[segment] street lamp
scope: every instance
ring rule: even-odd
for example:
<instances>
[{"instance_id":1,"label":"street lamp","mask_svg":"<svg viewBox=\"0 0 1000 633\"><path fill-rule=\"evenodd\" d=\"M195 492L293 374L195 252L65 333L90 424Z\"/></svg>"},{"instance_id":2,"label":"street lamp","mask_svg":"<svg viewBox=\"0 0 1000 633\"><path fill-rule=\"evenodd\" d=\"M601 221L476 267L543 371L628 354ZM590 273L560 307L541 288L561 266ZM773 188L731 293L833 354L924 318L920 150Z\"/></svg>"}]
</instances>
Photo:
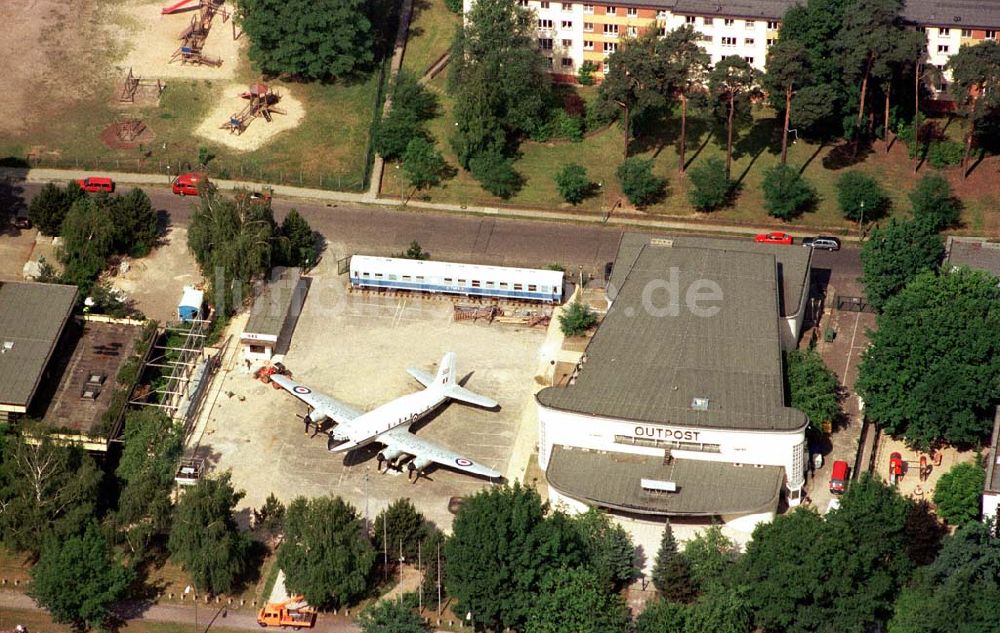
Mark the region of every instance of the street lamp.
<instances>
[{"instance_id":1,"label":"street lamp","mask_svg":"<svg viewBox=\"0 0 1000 633\"><path fill-rule=\"evenodd\" d=\"M859 234L861 234L863 225L865 204L863 199L860 203L860 215L858 229L859 227Z\"/></svg>"},{"instance_id":2,"label":"street lamp","mask_svg":"<svg viewBox=\"0 0 1000 633\"><path fill-rule=\"evenodd\" d=\"M194 633L198 633L197 605L197 596L196 592L191 585L186 586L184 591L184 595L193 594L194 606Z\"/></svg>"}]
</instances>

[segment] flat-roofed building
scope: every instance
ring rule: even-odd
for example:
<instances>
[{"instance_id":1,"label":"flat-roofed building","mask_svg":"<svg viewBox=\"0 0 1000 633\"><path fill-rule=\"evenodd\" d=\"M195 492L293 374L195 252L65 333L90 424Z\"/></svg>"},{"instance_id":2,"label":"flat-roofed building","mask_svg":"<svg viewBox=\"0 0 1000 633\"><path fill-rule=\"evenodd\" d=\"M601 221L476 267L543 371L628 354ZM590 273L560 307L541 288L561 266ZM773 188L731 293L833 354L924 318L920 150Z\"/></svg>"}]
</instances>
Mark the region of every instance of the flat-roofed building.
<instances>
[{"instance_id":1,"label":"flat-roofed building","mask_svg":"<svg viewBox=\"0 0 1000 633\"><path fill-rule=\"evenodd\" d=\"M287 268L279 267L274 269L271 280L265 285L254 301L248 322L241 336L241 343L245 360L252 362L262 361L268 363L273 355L286 353L290 340L303 306L308 287L302 277L300 268Z\"/></svg>"},{"instance_id":2,"label":"flat-roofed building","mask_svg":"<svg viewBox=\"0 0 1000 633\"><path fill-rule=\"evenodd\" d=\"M786 404L782 352L794 348L809 287L811 249L702 238L651 239L642 235L624 236L609 285L610 309L587 347L569 385L545 388L536 395L539 414L539 463L546 474L551 499L578 511L593 506L645 518L684 517L710 522L723 521L738 531L750 532L755 524L772 519L784 493L790 506L800 503L806 468L806 415Z\"/></svg>"}]
</instances>

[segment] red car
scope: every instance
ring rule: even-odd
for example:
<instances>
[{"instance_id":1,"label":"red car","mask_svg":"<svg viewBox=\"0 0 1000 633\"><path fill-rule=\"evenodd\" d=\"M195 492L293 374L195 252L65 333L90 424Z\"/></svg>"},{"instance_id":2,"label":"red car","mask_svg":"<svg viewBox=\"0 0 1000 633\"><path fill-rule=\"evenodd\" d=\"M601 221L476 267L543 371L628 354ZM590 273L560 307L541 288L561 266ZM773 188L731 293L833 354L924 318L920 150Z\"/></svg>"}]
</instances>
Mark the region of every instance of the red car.
<instances>
[{"instance_id":1,"label":"red car","mask_svg":"<svg viewBox=\"0 0 1000 633\"><path fill-rule=\"evenodd\" d=\"M833 462L831 477L829 485L830 491L835 494L842 494L846 488L849 475L849 466L846 461L838 460Z\"/></svg>"},{"instance_id":2,"label":"red car","mask_svg":"<svg viewBox=\"0 0 1000 633\"><path fill-rule=\"evenodd\" d=\"M758 243L776 244L793 245L793 237L783 232L771 232L769 233L764 233L756 235L754 239Z\"/></svg>"},{"instance_id":3,"label":"red car","mask_svg":"<svg viewBox=\"0 0 1000 633\"><path fill-rule=\"evenodd\" d=\"M88 178L76 180L78 184L83 191L91 193L102 192L106 192L110 193L114 191L115 184L111 178L101 177L88 177Z\"/></svg>"}]
</instances>

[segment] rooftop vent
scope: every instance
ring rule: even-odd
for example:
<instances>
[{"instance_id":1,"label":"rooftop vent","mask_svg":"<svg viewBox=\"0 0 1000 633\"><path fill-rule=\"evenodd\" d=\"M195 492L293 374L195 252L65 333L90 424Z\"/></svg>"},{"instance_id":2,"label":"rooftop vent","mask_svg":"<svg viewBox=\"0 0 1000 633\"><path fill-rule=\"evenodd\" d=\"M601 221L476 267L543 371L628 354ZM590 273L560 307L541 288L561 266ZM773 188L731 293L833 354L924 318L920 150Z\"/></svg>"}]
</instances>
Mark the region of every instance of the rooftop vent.
<instances>
[{"instance_id":1,"label":"rooftop vent","mask_svg":"<svg viewBox=\"0 0 1000 633\"><path fill-rule=\"evenodd\" d=\"M676 482L671 481L657 480L643 478L640 480L641 486L644 490L658 492L677 492L677 487Z\"/></svg>"},{"instance_id":2,"label":"rooftop vent","mask_svg":"<svg viewBox=\"0 0 1000 633\"><path fill-rule=\"evenodd\" d=\"M652 238L649 243L650 245L655 246L660 246L673 247L673 240L666 238Z\"/></svg>"},{"instance_id":3,"label":"rooftop vent","mask_svg":"<svg viewBox=\"0 0 1000 633\"><path fill-rule=\"evenodd\" d=\"M709 399L701 397L695 397L692 401L691 405L691 409L699 411L707 411L709 407Z\"/></svg>"}]
</instances>

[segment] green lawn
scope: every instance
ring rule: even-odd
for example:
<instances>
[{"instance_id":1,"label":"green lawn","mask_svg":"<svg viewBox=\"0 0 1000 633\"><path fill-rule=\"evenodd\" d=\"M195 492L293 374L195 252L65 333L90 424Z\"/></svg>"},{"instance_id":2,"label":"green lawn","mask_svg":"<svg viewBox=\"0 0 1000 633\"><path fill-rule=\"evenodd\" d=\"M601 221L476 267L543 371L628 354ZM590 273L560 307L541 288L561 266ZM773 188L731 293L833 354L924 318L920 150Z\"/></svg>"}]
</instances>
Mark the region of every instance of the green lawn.
<instances>
[{"instance_id":1,"label":"green lawn","mask_svg":"<svg viewBox=\"0 0 1000 633\"><path fill-rule=\"evenodd\" d=\"M546 143L524 142L514 166L526 182L520 192L507 202L491 196L466 172L421 195L421 199L465 205L551 208L593 215L623 199L615 173L622 159L623 141L621 128L616 124L593 133L578 144L556 139ZM658 128L633 139L629 154L654 159L654 172L669 179L665 199L644 211L650 215L700 221L755 225L777 225L782 223L766 215L760 185L766 170L780 162L780 122L771 110L757 110L754 127L740 131L735 141L732 177L740 183L740 193L734 206L709 213L698 213L687 201L688 179L678 174L676 145L679 132L679 118L665 120ZM841 175L852 168L871 174L882 182L893 201L893 215L909 215L908 193L918 177L933 170L925 165L916 177L901 142L887 156L879 143L869 155L860 155L856 164L849 165L852 153L842 147L797 141L789 145L788 164L801 169L820 197L815 209L799 217L792 225L846 232L856 227L842 218L836 200L836 183ZM945 171L966 203L965 230L970 233L999 230L996 213L985 193L965 187L955 169ZM562 165L572 162L584 165L592 181L604 185L576 208L561 201L552 176ZM724 131L717 137L703 121L689 120L687 150L688 169L711 156L724 159ZM440 75L429 85L441 101L442 115L428 125L445 157L454 165L457 161L448 141L452 132L451 101L444 89L446 79ZM389 196L400 195L399 169L387 168L382 191ZM581 88L581 96L589 100L597 94L595 88ZM987 179L993 165L983 164L977 177ZM961 128L957 121L948 127L949 134Z\"/></svg>"},{"instance_id":2,"label":"green lawn","mask_svg":"<svg viewBox=\"0 0 1000 633\"><path fill-rule=\"evenodd\" d=\"M434 62L449 50L456 28L461 22L461 17L448 9L443 0L413 0L413 12L402 67L420 78Z\"/></svg>"}]
</instances>

